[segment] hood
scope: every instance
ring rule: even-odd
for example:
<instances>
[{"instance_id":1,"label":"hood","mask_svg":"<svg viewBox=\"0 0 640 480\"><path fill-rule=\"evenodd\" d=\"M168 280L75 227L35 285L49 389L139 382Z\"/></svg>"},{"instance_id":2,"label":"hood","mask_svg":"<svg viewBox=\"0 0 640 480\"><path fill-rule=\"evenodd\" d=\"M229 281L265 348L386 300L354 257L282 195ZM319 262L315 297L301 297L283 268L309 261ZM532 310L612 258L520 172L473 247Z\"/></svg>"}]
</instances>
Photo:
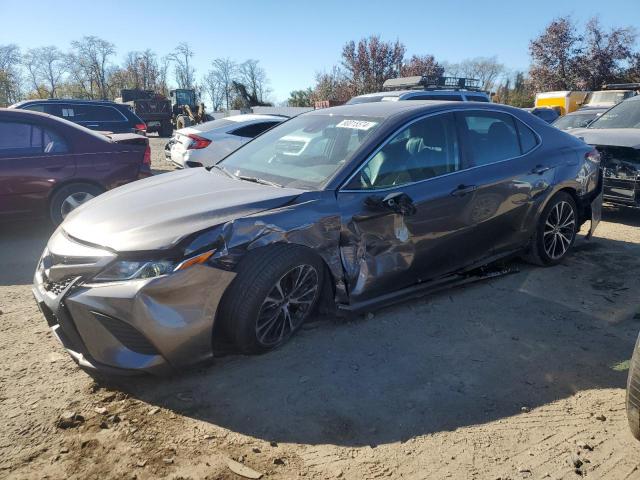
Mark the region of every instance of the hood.
<instances>
[{"instance_id":1,"label":"hood","mask_svg":"<svg viewBox=\"0 0 640 480\"><path fill-rule=\"evenodd\" d=\"M199 168L158 175L144 180L140 180L105 193L81 206L69 214L61 226L71 236L81 241L109 248L118 251L138 251L170 248L186 235L235 219L262 211L282 206L301 194L302 190L275 187L234 179L216 170L209 171Z\"/></svg>"},{"instance_id":2,"label":"hood","mask_svg":"<svg viewBox=\"0 0 640 480\"><path fill-rule=\"evenodd\" d=\"M640 129L608 129L586 128L578 128L567 131L571 134L582 139L588 144L593 145L620 146L640 149Z\"/></svg>"}]
</instances>

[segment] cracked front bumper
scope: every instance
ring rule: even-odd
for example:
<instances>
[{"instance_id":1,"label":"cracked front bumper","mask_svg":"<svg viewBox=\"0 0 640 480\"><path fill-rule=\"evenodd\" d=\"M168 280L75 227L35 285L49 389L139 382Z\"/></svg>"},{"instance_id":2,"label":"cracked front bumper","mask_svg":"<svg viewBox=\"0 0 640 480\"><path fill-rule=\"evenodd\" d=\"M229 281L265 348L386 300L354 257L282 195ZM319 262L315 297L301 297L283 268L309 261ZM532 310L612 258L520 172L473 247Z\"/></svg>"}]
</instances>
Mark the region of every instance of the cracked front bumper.
<instances>
[{"instance_id":1,"label":"cracked front bumper","mask_svg":"<svg viewBox=\"0 0 640 480\"><path fill-rule=\"evenodd\" d=\"M52 331L68 352L80 366L109 373L122 374L137 372L164 374L211 357L213 328L217 309L223 294L236 273L203 265L196 266L166 276L150 279L94 284L82 284L79 277L58 289L47 288L47 284L43 279L43 270L40 266L34 277L33 294Z\"/></svg>"}]
</instances>

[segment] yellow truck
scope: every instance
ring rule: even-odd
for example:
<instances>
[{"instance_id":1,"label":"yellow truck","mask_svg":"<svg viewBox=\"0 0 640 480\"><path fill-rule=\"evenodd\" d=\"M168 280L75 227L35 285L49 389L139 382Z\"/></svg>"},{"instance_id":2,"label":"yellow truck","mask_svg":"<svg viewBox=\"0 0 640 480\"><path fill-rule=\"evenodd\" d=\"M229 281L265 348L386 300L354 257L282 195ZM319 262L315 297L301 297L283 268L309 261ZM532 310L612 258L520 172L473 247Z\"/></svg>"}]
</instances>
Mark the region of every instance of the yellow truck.
<instances>
[{"instance_id":1,"label":"yellow truck","mask_svg":"<svg viewBox=\"0 0 640 480\"><path fill-rule=\"evenodd\" d=\"M535 108L544 107L556 109L561 116L577 110L585 103L588 97L591 92L587 91L555 91L551 92L544 92L536 94L535 101Z\"/></svg>"}]
</instances>

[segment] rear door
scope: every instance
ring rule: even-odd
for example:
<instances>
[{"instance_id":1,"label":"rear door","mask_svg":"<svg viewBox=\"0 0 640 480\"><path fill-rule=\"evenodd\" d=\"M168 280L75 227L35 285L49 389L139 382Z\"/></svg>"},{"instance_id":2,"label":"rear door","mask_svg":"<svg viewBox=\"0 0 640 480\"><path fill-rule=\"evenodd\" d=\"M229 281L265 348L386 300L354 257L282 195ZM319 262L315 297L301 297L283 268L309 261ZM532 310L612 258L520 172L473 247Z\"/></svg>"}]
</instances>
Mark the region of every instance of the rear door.
<instances>
[{"instance_id":1,"label":"rear door","mask_svg":"<svg viewBox=\"0 0 640 480\"><path fill-rule=\"evenodd\" d=\"M480 110L470 110L456 114L463 134L465 149L470 159L474 178L472 184L476 186L466 213L466 221L474 226L474 242L469 245L475 259L487 258L519 247L526 243L529 233L528 214L536 201L553 183L556 165L549 159L541 158L537 153L540 141L536 133L530 128L512 115L503 112Z\"/></svg>"},{"instance_id":2,"label":"rear door","mask_svg":"<svg viewBox=\"0 0 640 480\"><path fill-rule=\"evenodd\" d=\"M73 176L76 169L76 163L67 140L54 130L47 128L43 128L34 122L17 122L0 118L0 171L0 212L4 215L12 215L29 212L45 213L49 192L57 183Z\"/></svg>"}]
</instances>

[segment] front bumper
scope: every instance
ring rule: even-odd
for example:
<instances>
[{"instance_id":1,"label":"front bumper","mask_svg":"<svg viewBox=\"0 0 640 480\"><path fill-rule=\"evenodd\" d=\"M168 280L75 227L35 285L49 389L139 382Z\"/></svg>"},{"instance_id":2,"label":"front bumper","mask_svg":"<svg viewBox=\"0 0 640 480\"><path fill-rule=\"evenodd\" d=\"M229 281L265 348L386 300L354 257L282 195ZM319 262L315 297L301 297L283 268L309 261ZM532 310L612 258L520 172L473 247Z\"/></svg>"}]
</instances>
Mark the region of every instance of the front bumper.
<instances>
[{"instance_id":1,"label":"front bumper","mask_svg":"<svg viewBox=\"0 0 640 480\"><path fill-rule=\"evenodd\" d=\"M212 356L212 340L214 321L220 300L235 273L200 264L166 276L149 279L97 284L83 283L82 275L53 285L45 279L42 261L34 277L33 294L52 331L70 355L81 367L113 374L142 372L165 374L185 366L203 361Z\"/></svg>"}]
</instances>

